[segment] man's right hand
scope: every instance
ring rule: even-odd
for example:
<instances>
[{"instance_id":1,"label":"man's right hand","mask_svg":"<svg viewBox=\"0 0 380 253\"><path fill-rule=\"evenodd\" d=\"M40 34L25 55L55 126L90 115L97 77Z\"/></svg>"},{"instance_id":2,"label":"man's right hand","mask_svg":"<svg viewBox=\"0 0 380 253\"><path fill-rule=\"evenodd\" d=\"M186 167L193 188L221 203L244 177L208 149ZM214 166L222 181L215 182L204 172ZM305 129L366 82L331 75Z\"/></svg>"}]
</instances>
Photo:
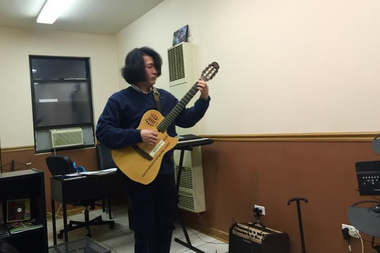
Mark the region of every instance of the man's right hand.
<instances>
[{"instance_id":1,"label":"man's right hand","mask_svg":"<svg viewBox=\"0 0 380 253\"><path fill-rule=\"evenodd\" d=\"M158 139L158 132L146 129L141 129L140 133L143 143L146 143L150 145L155 145L157 143Z\"/></svg>"}]
</instances>

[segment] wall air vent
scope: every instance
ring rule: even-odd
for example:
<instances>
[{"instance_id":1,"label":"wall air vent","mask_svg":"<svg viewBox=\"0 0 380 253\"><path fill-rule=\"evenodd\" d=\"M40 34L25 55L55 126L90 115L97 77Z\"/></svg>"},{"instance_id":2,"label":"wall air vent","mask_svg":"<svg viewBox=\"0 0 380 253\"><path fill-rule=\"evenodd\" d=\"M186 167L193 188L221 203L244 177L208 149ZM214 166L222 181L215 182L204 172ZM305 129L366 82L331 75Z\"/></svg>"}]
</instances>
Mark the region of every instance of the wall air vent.
<instances>
[{"instance_id":1,"label":"wall air vent","mask_svg":"<svg viewBox=\"0 0 380 253\"><path fill-rule=\"evenodd\" d=\"M82 128L71 128L69 129L56 129L50 130L51 134L52 148L56 148L69 147L74 146L83 145L83 133Z\"/></svg>"},{"instance_id":2,"label":"wall air vent","mask_svg":"<svg viewBox=\"0 0 380 253\"><path fill-rule=\"evenodd\" d=\"M189 82L192 84L195 82L194 75L194 44L187 42L183 42L179 44L168 49L169 78L170 83L169 85L171 86Z\"/></svg>"},{"instance_id":3,"label":"wall air vent","mask_svg":"<svg viewBox=\"0 0 380 253\"><path fill-rule=\"evenodd\" d=\"M168 51L169 70L169 74L170 82L176 81L180 79L185 78L185 70L183 52L183 44L178 45L180 46L175 47Z\"/></svg>"},{"instance_id":4,"label":"wall air vent","mask_svg":"<svg viewBox=\"0 0 380 253\"><path fill-rule=\"evenodd\" d=\"M203 172L202 167L183 167L181 174L180 184L179 191L179 205L178 203L179 208L195 213L200 213L206 211L205 202L204 188L203 177ZM175 179L177 179L178 169L178 165L175 168Z\"/></svg>"}]
</instances>

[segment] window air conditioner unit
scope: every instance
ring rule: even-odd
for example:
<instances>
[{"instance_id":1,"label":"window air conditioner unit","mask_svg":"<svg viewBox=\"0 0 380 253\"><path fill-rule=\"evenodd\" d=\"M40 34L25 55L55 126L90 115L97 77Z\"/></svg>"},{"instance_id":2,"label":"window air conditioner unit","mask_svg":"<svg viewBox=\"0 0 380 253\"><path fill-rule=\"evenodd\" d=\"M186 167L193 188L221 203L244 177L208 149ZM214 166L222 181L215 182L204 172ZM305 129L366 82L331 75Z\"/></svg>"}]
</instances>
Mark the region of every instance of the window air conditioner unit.
<instances>
[{"instance_id":1,"label":"window air conditioner unit","mask_svg":"<svg viewBox=\"0 0 380 253\"><path fill-rule=\"evenodd\" d=\"M194 84L196 80L195 72L195 49L193 44L188 42L183 42L179 44L168 49L168 54L169 76L169 82L170 80L169 86L174 86L187 83L190 83L189 89Z\"/></svg>"},{"instance_id":2,"label":"window air conditioner unit","mask_svg":"<svg viewBox=\"0 0 380 253\"><path fill-rule=\"evenodd\" d=\"M178 203L179 208L195 213L200 213L206 211L205 202L204 187L203 176L203 172L202 167L197 166L195 167L183 167L182 169L179 190L179 205ZM178 170L178 166L175 166L175 178L177 181Z\"/></svg>"},{"instance_id":3,"label":"window air conditioner unit","mask_svg":"<svg viewBox=\"0 0 380 253\"><path fill-rule=\"evenodd\" d=\"M83 145L83 133L82 128L72 128L68 129L56 129L50 130L51 135L52 147L52 148L56 148L69 147L74 146Z\"/></svg>"}]
</instances>

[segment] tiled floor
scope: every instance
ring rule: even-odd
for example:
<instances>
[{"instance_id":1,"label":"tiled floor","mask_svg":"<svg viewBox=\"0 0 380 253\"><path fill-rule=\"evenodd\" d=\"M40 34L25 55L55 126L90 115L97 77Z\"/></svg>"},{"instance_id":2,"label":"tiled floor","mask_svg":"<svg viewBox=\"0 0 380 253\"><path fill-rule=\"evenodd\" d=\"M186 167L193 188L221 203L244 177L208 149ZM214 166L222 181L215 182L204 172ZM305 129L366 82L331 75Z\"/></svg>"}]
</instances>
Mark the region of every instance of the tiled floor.
<instances>
[{"instance_id":1,"label":"tiled floor","mask_svg":"<svg viewBox=\"0 0 380 253\"><path fill-rule=\"evenodd\" d=\"M111 230L107 225L91 227L92 239L96 240L101 245L106 248L110 249L112 253L134 253L134 242L133 231L129 230L128 224L127 208L123 206L114 206L112 212L113 219L115 222L115 228ZM194 230L187 229L190 239L192 245L206 253L224 253L228 252L228 244ZM195 252L174 241L174 237L186 241L182 228L176 224L176 228L173 232L173 236L170 253L190 253ZM87 233L87 231L84 227L80 229L69 232L69 241L73 241L85 237ZM102 212L102 210L94 210L90 212L90 219L102 214L103 220L108 220L108 214ZM52 222L48 220L48 232L49 246L53 245L52 226ZM68 220L77 220L79 221L84 220L84 214L79 214L81 215L70 216ZM63 223L62 218L57 218L57 232L63 228ZM64 241L58 238L57 242L58 244Z\"/></svg>"}]
</instances>

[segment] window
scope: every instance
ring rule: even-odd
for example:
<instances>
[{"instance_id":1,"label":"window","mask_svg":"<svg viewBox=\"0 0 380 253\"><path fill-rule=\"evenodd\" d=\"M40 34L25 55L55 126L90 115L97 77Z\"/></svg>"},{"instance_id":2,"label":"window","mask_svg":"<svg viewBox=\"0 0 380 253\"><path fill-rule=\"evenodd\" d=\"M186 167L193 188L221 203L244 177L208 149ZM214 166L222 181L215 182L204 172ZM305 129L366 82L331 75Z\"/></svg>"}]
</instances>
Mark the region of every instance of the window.
<instances>
[{"instance_id":1,"label":"window","mask_svg":"<svg viewBox=\"0 0 380 253\"><path fill-rule=\"evenodd\" d=\"M35 139L35 148L37 153L51 151L57 148L65 148L94 146L95 141L93 127L93 113L91 91L91 84L89 66L89 58L56 57L38 56L30 56L30 67L32 92L33 116ZM62 133L80 133L81 141L73 141L71 136L66 134L60 135L61 140L60 145L55 142L53 132L56 133L58 129ZM74 129L76 131L68 131Z\"/></svg>"}]
</instances>

